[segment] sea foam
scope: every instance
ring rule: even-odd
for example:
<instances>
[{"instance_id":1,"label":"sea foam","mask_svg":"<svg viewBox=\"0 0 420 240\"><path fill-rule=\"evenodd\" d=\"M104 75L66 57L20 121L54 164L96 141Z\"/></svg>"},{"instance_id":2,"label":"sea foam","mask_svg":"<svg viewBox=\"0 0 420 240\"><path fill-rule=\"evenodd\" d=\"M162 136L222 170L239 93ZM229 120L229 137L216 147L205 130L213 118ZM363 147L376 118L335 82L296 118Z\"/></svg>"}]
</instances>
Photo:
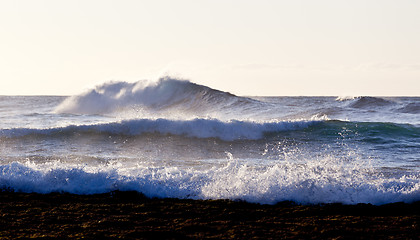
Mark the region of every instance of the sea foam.
<instances>
[{"instance_id":1,"label":"sea foam","mask_svg":"<svg viewBox=\"0 0 420 240\"><path fill-rule=\"evenodd\" d=\"M58 161L41 164L32 162L12 163L0 166L0 187L4 189L10 189L14 191L43 193L58 192L65 192L79 194L87 194L104 193L117 190L126 191L138 191L149 197L201 199L221 199L242 200L250 202L265 204L274 204L281 201L293 201L304 204L333 203L355 204L360 203L383 204L395 202L411 202L420 200L420 175L416 173L387 177L372 170L363 165L344 164L327 157L304 163L294 163L286 161L274 162L266 166L256 166L245 160L241 161L233 159L227 160L224 166L203 170L165 166L153 167L148 164L116 162L112 164L94 166L70 164L65 164Z\"/></svg>"}]
</instances>

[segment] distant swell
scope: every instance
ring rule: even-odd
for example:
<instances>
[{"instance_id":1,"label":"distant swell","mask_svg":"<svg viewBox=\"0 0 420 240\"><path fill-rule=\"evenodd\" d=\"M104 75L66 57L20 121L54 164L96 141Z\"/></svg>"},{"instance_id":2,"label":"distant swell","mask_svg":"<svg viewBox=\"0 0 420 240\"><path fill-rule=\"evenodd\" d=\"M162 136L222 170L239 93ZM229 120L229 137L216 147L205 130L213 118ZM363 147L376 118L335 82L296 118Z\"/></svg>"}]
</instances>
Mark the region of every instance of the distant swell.
<instances>
[{"instance_id":1,"label":"distant swell","mask_svg":"<svg viewBox=\"0 0 420 240\"><path fill-rule=\"evenodd\" d=\"M219 138L223 140L258 139L263 137L265 133L279 132L284 131L302 129L317 123L319 121L294 121L272 122L256 122L238 121L234 120L226 122L214 119L173 120L163 119L135 119L118 122L89 125L73 125L60 128L38 129L24 128L6 129L0 130L0 136L7 137L18 137L32 135L40 135L59 136L77 133L98 134L129 135L140 135L144 133L152 133L181 135L189 137L206 138Z\"/></svg>"},{"instance_id":2,"label":"distant swell","mask_svg":"<svg viewBox=\"0 0 420 240\"><path fill-rule=\"evenodd\" d=\"M394 104L393 102L382 98L376 97L358 97L360 98L355 98L354 103L353 101L350 105L350 107L357 108L369 108L380 107L389 106Z\"/></svg>"},{"instance_id":3,"label":"distant swell","mask_svg":"<svg viewBox=\"0 0 420 240\"><path fill-rule=\"evenodd\" d=\"M398 112L407 113L416 114L420 114L420 103L416 102L417 103L410 103L405 106L398 109Z\"/></svg>"}]
</instances>

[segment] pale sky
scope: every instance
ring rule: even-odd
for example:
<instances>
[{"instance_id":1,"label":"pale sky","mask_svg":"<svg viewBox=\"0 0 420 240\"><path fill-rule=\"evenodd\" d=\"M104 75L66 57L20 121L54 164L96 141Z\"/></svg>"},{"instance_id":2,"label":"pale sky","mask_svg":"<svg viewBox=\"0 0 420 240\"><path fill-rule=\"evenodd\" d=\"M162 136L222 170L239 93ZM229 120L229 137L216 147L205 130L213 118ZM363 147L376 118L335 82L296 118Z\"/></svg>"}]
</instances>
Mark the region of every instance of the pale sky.
<instances>
[{"instance_id":1,"label":"pale sky","mask_svg":"<svg viewBox=\"0 0 420 240\"><path fill-rule=\"evenodd\" d=\"M416 0L301 0L254 0L223 1L213 0L167 0L139 1L129 0L64 0L0 0L0 95L71 95L79 93L98 84L112 80L130 82L147 79L156 79L160 76L169 75L239 95L267 95L276 96L309 95L352 96L369 95L393 96L400 95L420 96L420 1Z\"/></svg>"}]
</instances>

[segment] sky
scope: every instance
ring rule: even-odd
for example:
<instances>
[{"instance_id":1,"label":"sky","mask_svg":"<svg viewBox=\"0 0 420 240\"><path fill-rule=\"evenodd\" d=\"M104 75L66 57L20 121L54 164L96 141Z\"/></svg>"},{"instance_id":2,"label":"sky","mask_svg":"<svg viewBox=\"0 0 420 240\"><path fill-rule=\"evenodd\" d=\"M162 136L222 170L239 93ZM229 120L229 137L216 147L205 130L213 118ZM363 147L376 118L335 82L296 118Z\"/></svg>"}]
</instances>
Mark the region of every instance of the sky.
<instances>
[{"instance_id":1,"label":"sky","mask_svg":"<svg viewBox=\"0 0 420 240\"><path fill-rule=\"evenodd\" d=\"M208 0L155 0L151 1L133 0L0 0L0 95L75 95L106 81L123 81L132 82L145 79L152 80L168 75L239 95L282 96L420 96L420 1L414 0L305 0L254 0Z\"/></svg>"}]
</instances>

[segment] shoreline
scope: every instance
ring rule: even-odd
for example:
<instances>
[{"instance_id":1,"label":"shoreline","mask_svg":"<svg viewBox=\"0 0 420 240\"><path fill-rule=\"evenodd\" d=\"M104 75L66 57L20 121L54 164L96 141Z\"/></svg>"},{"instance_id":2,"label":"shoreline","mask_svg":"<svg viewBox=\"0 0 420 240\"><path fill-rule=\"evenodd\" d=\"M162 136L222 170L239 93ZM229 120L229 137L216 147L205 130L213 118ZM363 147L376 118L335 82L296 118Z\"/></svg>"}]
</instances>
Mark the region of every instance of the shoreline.
<instances>
[{"instance_id":1,"label":"shoreline","mask_svg":"<svg viewBox=\"0 0 420 240\"><path fill-rule=\"evenodd\" d=\"M395 203L377 206L368 204L346 205L339 204L299 205L292 202L283 202L273 205L265 205L227 200L201 200L148 198L138 192L118 192L90 195L79 195L62 193L39 194L35 193L0 192L0 239L32 238L45 239L51 238L68 239L198 239L212 238L217 239L277 239L281 238L316 239L416 239L420 230L419 220L420 212L420 201L412 203Z\"/></svg>"}]
</instances>

